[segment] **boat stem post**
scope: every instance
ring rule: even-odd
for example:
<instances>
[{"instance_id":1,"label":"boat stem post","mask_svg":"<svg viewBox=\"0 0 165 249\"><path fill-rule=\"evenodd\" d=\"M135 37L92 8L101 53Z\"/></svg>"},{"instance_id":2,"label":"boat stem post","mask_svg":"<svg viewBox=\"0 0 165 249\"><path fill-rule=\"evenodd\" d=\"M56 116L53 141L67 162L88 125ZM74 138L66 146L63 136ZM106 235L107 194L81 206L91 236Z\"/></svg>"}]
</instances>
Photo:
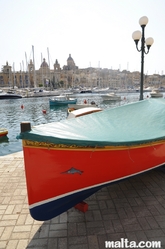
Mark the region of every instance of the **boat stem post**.
<instances>
[{"instance_id":1,"label":"boat stem post","mask_svg":"<svg viewBox=\"0 0 165 249\"><path fill-rule=\"evenodd\" d=\"M25 122L21 122L20 126L21 128L21 133L29 131L31 131L31 123L27 121L23 121Z\"/></svg>"}]
</instances>

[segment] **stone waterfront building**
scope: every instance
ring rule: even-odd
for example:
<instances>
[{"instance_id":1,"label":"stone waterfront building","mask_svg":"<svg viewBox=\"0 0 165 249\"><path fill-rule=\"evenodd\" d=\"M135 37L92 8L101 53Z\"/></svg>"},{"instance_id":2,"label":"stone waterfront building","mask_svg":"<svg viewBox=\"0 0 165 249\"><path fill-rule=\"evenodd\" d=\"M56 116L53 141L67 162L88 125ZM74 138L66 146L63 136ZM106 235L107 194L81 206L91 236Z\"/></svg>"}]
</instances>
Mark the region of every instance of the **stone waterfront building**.
<instances>
[{"instance_id":1,"label":"stone waterfront building","mask_svg":"<svg viewBox=\"0 0 165 249\"><path fill-rule=\"evenodd\" d=\"M95 68L91 67L80 69L76 65L73 59L70 53L67 61L67 65L64 65L62 69L61 67L57 59L56 59L52 70L44 58L41 64L39 69L36 69L32 59L28 64L26 72L22 70L15 72L13 68L6 61L6 65L4 65L0 74L0 88L7 87L13 87L24 88L29 87L33 88L40 87L45 87L50 89L59 88L71 88L82 87L91 88L98 87L103 88L108 87L112 89L116 89L120 88L127 89L138 88L140 85L140 72L136 71L132 72L125 70L121 71L104 68ZM165 87L165 75L153 74L155 75L144 75L144 87L152 86L159 87Z\"/></svg>"}]
</instances>

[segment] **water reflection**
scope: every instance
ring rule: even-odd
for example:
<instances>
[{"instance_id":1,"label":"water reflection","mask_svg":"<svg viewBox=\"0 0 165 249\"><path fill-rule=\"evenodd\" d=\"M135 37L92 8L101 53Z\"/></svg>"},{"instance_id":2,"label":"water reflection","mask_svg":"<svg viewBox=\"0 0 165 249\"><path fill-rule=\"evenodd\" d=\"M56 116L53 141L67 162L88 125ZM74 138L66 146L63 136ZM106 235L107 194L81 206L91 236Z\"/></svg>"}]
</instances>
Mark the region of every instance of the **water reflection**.
<instances>
[{"instance_id":1,"label":"water reflection","mask_svg":"<svg viewBox=\"0 0 165 249\"><path fill-rule=\"evenodd\" d=\"M8 143L9 143L9 138L7 136L3 136L1 137L0 138L0 143L5 143L3 144Z\"/></svg>"}]
</instances>

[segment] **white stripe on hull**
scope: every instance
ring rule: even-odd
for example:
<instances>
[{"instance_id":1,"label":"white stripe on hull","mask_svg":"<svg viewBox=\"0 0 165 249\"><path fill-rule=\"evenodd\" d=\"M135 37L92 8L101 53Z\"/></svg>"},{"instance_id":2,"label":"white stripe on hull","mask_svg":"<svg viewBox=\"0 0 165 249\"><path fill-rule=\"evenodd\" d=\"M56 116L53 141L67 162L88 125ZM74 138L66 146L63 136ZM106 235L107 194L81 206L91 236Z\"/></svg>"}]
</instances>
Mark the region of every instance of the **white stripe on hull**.
<instances>
[{"instance_id":1,"label":"white stripe on hull","mask_svg":"<svg viewBox=\"0 0 165 249\"><path fill-rule=\"evenodd\" d=\"M124 177L118 178L117 179L108 181L103 183L97 184L84 188L79 189L74 191L68 192L65 194L60 195L55 197L44 200L33 204L29 205L29 209L35 208L35 207L46 204L53 201L60 199L73 194L84 191L90 189L97 187L99 187L103 185L105 185L116 182L122 180L123 180L130 177L135 176L141 173L143 173L156 168L161 166L165 164L163 162L162 164L155 166L149 169L144 170L137 173L132 174Z\"/></svg>"}]
</instances>

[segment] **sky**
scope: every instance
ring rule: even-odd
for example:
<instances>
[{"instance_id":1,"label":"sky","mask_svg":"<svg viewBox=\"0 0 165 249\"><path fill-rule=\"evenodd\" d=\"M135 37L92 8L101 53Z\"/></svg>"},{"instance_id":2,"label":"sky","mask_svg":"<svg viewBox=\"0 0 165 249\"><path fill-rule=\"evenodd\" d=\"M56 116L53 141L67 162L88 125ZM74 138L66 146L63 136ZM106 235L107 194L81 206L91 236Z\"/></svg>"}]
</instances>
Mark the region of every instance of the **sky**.
<instances>
[{"instance_id":1,"label":"sky","mask_svg":"<svg viewBox=\"0 0 165 249\"><path fill-rule=\"evenodd\" d=\"M30 62L34 54L35 68L39 70L41 63L41 59L45 58L48 63L50 62L50 68L53 69L56 58L62 67L67 64L67 60L70 53L76 65L80 68L94 67L107 68L117 70L128 70L132 72L141 70L141 53L136 50L135 44L132 38L132 33L137 30L141 30L139 23L139 19L143 16L147 16L149 20L145 30L145 38L151 37L155 40L149 52L144 58L144 73L149 75L156 73L161 75L165 74L165 50L164 48L165 34L164 26L165 22L165 0L0 0L0 21L1 25L0 52L0 67L2 68L7 62L15 71L26 70L26 63ZM139 49L141 44L139 43Z\"/></svg>"}]
</instances>

